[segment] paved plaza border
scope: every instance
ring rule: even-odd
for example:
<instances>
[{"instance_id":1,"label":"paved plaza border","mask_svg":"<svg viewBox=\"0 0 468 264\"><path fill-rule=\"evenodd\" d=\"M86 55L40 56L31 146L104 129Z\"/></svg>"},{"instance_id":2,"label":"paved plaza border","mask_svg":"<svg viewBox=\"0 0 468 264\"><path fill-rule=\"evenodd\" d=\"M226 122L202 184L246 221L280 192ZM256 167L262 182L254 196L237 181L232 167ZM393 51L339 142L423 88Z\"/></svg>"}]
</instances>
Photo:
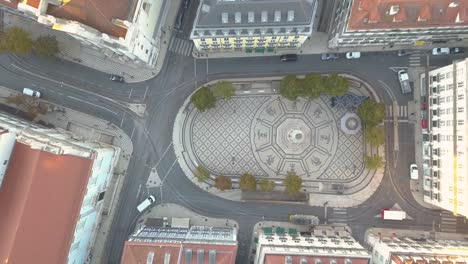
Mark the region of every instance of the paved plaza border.
<instances>
[{"instance_id":1,"label":"paved plaza border","mask_svg":"<svg viewBox=\"0 0 468 264\"><path fill-rule=\"evenodd\" d=\"M188 178L195 184L201 188L223 198L239 201L241 198L241 193L238 187L238 177L232 177L234 190L220 191L215 188L212 180L205 182L198 182L194 174L195 169L198 165L197 160L194 156L194 152L191 146L191 136L186 133L187 125L186 120L188 116L195 109L190 102L190 97L188 97L177 115L174 126L173 142L177 158L181 167ZM384 167L372 172L370 176L364 177L352 187L347 189L345 193L341 192L314 192L313 188L309 188L307 181L304 181L304 190L309 193L309 205L323 206L323 204L328 202L329 206L340 207L350 207L355 206L363 202L372 195L379 185L384 174ZM361 95L370 97L377 101L380 101L373 89L364 81L349 75L342 75L350 80L351 87L350 92ZM284 76L276 76L276 77L233 79L225 79L225 81L229 81L236 84L240 83L276 81L281 80ZM379 153L383 157L385 157L384 147L382 146L372 151L373 154ZM236 98L241 97L244 91L236 90ZM222 80L214 80L204 85L210 85ZM370 151L367 143L365 153ZM257 95L252 95L245 98L251 98ZM274 96L272 93L266 96Z\"/></svg>"}]
</instances>

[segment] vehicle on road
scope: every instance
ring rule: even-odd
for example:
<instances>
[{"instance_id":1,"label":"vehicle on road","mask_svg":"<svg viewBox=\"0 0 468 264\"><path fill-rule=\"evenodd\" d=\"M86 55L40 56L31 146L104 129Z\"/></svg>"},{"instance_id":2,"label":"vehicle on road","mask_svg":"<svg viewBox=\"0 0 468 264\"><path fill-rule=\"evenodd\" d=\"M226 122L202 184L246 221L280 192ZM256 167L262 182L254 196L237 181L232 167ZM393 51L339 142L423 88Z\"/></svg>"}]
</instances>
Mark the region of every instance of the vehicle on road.
<instances>
[{"instance_id":1,"label":"vehicle on road","mask_svg":"<svg viewBox=\"0 0 468 264\"><path fill-rule=\"evenodd\" d=\"M281 62L284 62L297 61L298 56L295 54L284 54L286 55L281 55L280 58Z\"/></svg>"},{"instance_id":2,"label":"vehicle on road","mask_svg":"<svg viewBox=\"0 0 468 264\"><path fill-rule=\"evenodd\" d=\"M34 89L27 88L23 88L23 94L26 95L33 97L39 98L41 97L41 93L38 91L32 90Z\"/></svg>"},{"instance_id":3,"label":"vehicle on road","mask_svg":"<svg viewBox=\"0 0 468 264\"><path fill-rule=\"evenodd\" d=\"M450 48L449 51L450 54L459 54L464 53L464 48Z\"/></svg>"},{"instance_id":4,"label":"vehicle on road","mask_svg":"<svg viewBox=\"0 0 468 264\"><path fill-rule=\"evenodd\" d=\"M410 177L411 179L418 180L419 176L418 172L418 168L416 164L411 164L410 167Z\"/></svg>"},{"instance_id":5,"label":"vehicle on road","mask_svg":"<svg viewBox=\"0 0 468 264\"><path fill-rule=\"evenodd\" d=\"M394 210L392 210L388 208L385 208L381 210L381 218L384 220L401 220L399 221L406 219L406 212L402 211Z\"/></svg>"},{"instance_id":6,"label":"vehicle on road","mask_svg":"<svg viewBox=\"0 0 468 264\"><path fill-rule=\"evenodd\" d=\"M402 93L405 94L411 93L412 90L411 87L409 80L409 76L406 70L402 70L398 71L398 76L401 88Z\"/></svg>"},{"instance_id":7,"label":"vehicle on road","mask_svg":"<svg viewBox=\"0 0 468 264\"><path fill-rule=\"evenodd\" d=\"M360 58L361 54L360 52L347 52L346 54L346 58L349 59L355 59Z\"/></svg>"},{"instance_id":8,"label":"vehicle on road","mask_svg":"<svg viewBox=\"0 0 468 264\"><path fill-rule=\"evenodd\" d=\"M325 54L321 54L321 60L325 61L330 60L334 60L339 59L339 57L337 53L323 53Z\"/></svg>"},{"instance_id":9,"label":"vehicle on road","mask_svg":"<svg viewBox=\"0 0 468 264\"><path fill-rule=\"evenodd\" d=\"M432 50L432 54L437 56L438 55L446 55L450 53L450 49L446 47L444 48L435 48Z\"/></svg>"},{"instance_id":10,"label":"vehicle on road","mask_svg":"<svg viewBox=\"0 0 468 264\"><path fill-rule=\"evenodd\" d=\"M293 215L289 215L289 219L292 224L301 225L318 225L319 223L319 219L317 216L311 215L305 215L295 214Z\"/></svg>"},{"instance_id":11,"label":"vehicle on road","mask_svg":"<svg viewBox=\"0 0 468 264\"><path fill-rule=\"evenodd\" d=\"M140 212L142 212L146 209L153 203L155 202L155 197L152 195L151 195L147 198L137 206L137 210Z\"/></svg>"},{"instance_id":12,"label":"vehicle on road","mask_svg":"<svg viewBox=\"0 0 468 264\"><path fill-rule=\"evenodd\" d=\"M109 78L111 81L120 82L118 83L123 83L124 81L124 77L122 76L112 74L112 76L111 74Z\"/></svg>"},{"instance_id":13,"label":"vehicle on road","mask_svg":"<svg viewBox=\"0 0 468 264\"><path fill-rule=\"evenodd\" d=\"M397 55L398 56L407 56L415 53L415 51L413 50L398 50Z\"/></svg>"}]
</instances>

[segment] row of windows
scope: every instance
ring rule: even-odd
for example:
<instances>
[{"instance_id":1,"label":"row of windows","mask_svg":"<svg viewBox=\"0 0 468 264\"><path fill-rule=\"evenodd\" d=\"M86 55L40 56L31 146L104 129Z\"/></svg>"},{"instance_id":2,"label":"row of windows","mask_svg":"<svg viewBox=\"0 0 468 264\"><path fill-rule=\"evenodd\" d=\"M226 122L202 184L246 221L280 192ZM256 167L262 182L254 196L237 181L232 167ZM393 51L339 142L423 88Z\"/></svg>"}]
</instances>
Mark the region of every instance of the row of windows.
<instances>
[{"instance_id":1,"label":"row of windows","mask_svg":"<svg viewBox=\"0 0 468 264\"><path fill-rule=\"evenodd\" d=\"M236 41L238 41L246 39L245 37L237 37L233 39ZM254 39L254 37L247 37L247 41L253 41ZM225 40L223 41L228 41L233 38L226 37L222 39ZM261 37L257 39L260 41L265 40L267 39L265 37ZM279 37L277 36L271 36L271 40L275 40ZM218 38L211 38L211 41L215 42L218 41ZM200 41L205 42L206 42L206 38L200 38ZM299 35L294 35L296 36L292 36L297 40L299 37ZM289 39L289 36L285 36L284 39ZM219 38L220 39L221 41L221 38Z\"/></svg>"}]
</instances>

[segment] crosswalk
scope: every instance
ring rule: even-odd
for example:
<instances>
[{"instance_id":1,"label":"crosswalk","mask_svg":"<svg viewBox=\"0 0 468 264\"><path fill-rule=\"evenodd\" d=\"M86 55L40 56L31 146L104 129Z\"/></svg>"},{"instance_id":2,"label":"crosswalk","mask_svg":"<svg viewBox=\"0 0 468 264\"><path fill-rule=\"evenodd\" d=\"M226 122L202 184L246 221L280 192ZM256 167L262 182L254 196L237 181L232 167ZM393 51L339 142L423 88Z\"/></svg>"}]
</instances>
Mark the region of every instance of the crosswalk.
<instances>
[{"instance_id":1,"label":"crosswalk","mask_svg":"<svg viewBox=\"0 0 468 264\"><path fill-rule=\"evenodd\" d=\"M443 232L449 232L456 233L457 218L450 212L445 211L441 214L440 231Z\"/></svg>"},{"instance_id":2,"label":"crosswalk","mask_svg":"<svg viewBox=\"0 0 468 264\"><path fill-rule=\"evenodd\" d=\"M334 223L347 223L347 209L345 208L333 208L331 217L329 220L329 222Z\"/></svg>"},{"instance_id":3,"label":"crosswalk","mask_svg":"<svg viewBox=\"0 0 468 264\"><path fill-rule=\"evenodd\" d=\"M398 118L407 118L408 116L408 106L406 105L398 105ZM393 112L393 105L387 105L386 108L386 116L389 117L393 117L394 113Z\"/></svg>"},{"instance_id":4,"label":"crosswalk","mask_svg":"<svg viewBox=\"0 0 468 264\"><path fill-rule=\"evenodd\" d=\"M420 51L414 51L414 53L409 56L409 66L412 67L420 67L421 65L421 61L422 59Z\"/></svg>"},{"instance_id":5,"label":"crosswalk","mask_svg":"<svg viewBox=\"0 0 468 264\"><path fill-rule=\"evenodd\" d=\"M194 46L192 41L175 37L172 37L169 46L169 50L178 54L180 54L184 56L190 56L192 52L193 46Z\"/></svg>"}]
</instances>

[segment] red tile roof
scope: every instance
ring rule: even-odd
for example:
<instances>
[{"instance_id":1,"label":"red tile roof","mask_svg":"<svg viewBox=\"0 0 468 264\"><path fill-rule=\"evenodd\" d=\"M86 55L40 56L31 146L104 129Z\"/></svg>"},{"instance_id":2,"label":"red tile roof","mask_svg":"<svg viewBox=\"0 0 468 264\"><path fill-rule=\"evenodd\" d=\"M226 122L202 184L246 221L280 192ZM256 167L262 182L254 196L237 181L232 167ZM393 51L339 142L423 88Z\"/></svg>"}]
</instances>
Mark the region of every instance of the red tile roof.
<instances>
[{"instance_id":1,"label":"red tile roof","mask_svg":"<svg viewBox=\"0 0 468 264\"><path fill-rule=\"evenodd\" d=\"M1 210L0 223L0 263L42 263L59 264L66 263L69 249L73 238L76 223L81 207L92 165L92 160L69 155L57 155L39 150L31 149L29 146L16 142L0 192L0 206Z\"/></svg>"},{"instance_id":2,"label":"red tile roof","mask_svg":"<svg viewBox=\"0 0 468 264\"><path fill-rule=\"evenodd\" d=\"M366 258L353 258L337 257L315 256L295 256L291 255L292 259L292 264L299 264L302 257L304 257L307 261L307 263L316 263L315 261L316 259L320 259L322 264L329 264L332 259L336 261L337 264L343 264L345 263L345 259L350 259L352 262L352 264L368 264L370 259ZM286 263L285 259L287 255L275 255L270 254L266 255L263 263L260 264L282 264Z\"/></svg>"},{"instance_id":3,"label":"red tile roof","mask_svg":"<svg viewBox=\"0 0 468 264\"><path fill-rule=\"evenodd\" d=\"M11 8L15 8L15 9L17 8L18 0L0 0L0 5L3 5Z\"/></svg>"},{"instance_id":4,"label":"red tile roof","mask_svg":"<svg viewBox=\"0 0 468 264\"><path fill-rule=\"evenodd\" d=\"M370 0L354 0L351 9L351 14L348 23L348 31L372 29L407 28L424 28L438 26L468 26L468 0ZM393 14L389 13L393 5L393 10L398 12Z\"/></svg>"},{"instance_id":5,"label":"red tile roof","mask_svg":"<svg viewBox=\"0 0 468 264\"><path fill-rule=\"evenodd\" d=\"M188 249L192 249L192 262L194 263L197 258L197 250L202 249L205 251L204 256L204 263L209 264L209 250L216 250L216 264L235 264L235 261L237 253L237 245L204 244L191 243L146 242L126 241L124 245L123 255L121 260L121 264L131 264L146 263L149 252L154 252L154 258L152 263L157 264L164 263L164 259L167 252L171 255L169 264L186 264L184 250Z\"/></svg>"},{"instance_id":6,"label":"red tile roof","mask_svg":"<svg viewBox=\"0 0 468 264\"><path fill-rule=\"evenodd\" d=\"M48 7L47 14L60 18L69 20L78 21L99 31L114 37L125 37L127 30L112 24L112 19L119 19L126 20L131 6L132 0L70 0L69 2L60 6L56 6L49 3Z\"/></svg>"}]
</instances>

